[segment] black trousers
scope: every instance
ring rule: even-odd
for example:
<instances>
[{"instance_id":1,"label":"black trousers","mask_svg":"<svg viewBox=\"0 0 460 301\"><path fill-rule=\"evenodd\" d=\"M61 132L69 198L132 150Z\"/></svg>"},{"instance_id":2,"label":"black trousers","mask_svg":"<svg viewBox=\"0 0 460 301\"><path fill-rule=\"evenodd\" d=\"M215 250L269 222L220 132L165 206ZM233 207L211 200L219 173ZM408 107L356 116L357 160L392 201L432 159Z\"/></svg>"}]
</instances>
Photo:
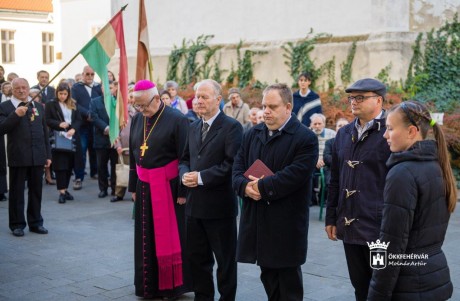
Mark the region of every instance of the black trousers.
<instances>
[{"instance_id":1,"label":"black trousers","mask_svg":"<svg viewBox=\"0 0 460 301\"><path fill-rule=\"evenodd\" d=\"M368 246L364 245L348 244L344 242L344 247L348 268L350 279L353 286L355 290L355 296L357 301L366 301L371 278L373 270L370 266L370 252Z\"/></svg>"},{"instance_id":2,"label":"black trousers","mask_svg":"<svg viewBox=\"0 0 460 301\"><path fill-rule=\"evenodd\" d=\"M72 174L72 170L57 170L59 171L54 171L55 173L57 189L60 190L66 189L69 187L70 179Z\"/></svg>"},{"instance_id":3,"label":"black trousers","mask_svg":"<svg viewBox=\"0 0 460 301\"><path fill-rule=\"evenodd\" d=\"M214 288L213 277L214 255L217 262L217 287L220 294L219 301L231 301L235 300L237 284L236 242L237 238L236 218L210 219L200 219L187 216L186 245L187 252L189 259L193 284L193 290L195 294L195 301L214 300Z\"/></svg>"},{"instance_id":4,"label":"black trousers","mask_svg":"<svg viewBox=\"0 0 460 301\"><path fill-rule=\"evenodd\" d=\"M301 266L284 268L269 268L261 266L261 275L260 277L265 289L267 295L268 301L299 301L303 300L303 284Z\"/></svg>"},{"instance_id":5,"label":"black trousers","mask_svg":"<svg viewBox=\"0 0 460 301\"><path fill-rule=\"evenodd\" d=\"M11 230L18 229L24 229L28 223L30 229L43 225L43 219L41 215L42 187L44 168L43 166L31 166L29 167L10 167L9 172L9 182L10 186L9 197L9 226ZM27 223L24 215L25 199L24 195L26 178L27 180L28 195L27 216Z\"/></svg>"},{"instance_id":6,"label":"black trousers","mask_svg":"<svg viewBox=\"0 0 460 301\"><path fill-rule=\"evenodd\" d=\"M118 159L118 155L115 149L112 148L108 149L96 149L97 160L98 170L98 183L100 191L107 191L109 185L108 180L108 163L110 159L110 169L111 167L110 176L110 186L113 192L115 191L116 181L116 174L115 169Z\"/></svg>"}]
</instances>

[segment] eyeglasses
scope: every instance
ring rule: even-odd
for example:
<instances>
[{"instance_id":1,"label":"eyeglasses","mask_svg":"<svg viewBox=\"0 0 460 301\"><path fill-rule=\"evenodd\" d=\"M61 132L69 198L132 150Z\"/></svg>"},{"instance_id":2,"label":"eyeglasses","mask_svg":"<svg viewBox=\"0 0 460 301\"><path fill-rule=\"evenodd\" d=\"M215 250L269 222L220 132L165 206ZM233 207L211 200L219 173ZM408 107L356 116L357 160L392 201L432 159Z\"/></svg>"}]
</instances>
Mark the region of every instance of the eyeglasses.
<instances>
[{"instance_id":1,"label":"eyeglasses","mask_svg":"<svg viewBox=\"0 0 460 301\"><path fill-rule=\"evenodd\" d=\"M375 97L379 97L379 95L363 96L365 95L358 95L356 96L348 96L348 102L356 101L356 103L361 103L365 100L369 98Z\"/></svg>"},{"instance_id":2,"label":"eyeglasses","mask_svg":"<svg viewBox=\"0 0 460 301\"><path fill-rule=\"evenodd\" d=\"M408 118L410 123L414 126L415 126L418 132L419 128L414 120L411 116L410 111L407 107L405 102L404 102L402 103L401 103L400 107Z\"/></svg>"},{"instance_id":3,"label":"eyeglasses","mask_svg":"<svg viewBox=\"0 0 460 301\"><path fill-rule=\"evenodd\" d=\"M143 110L149 106L150 106L151 103L154 99L156 95L154 95L150 101L149 101L147 105L143 105L135 104L132 106L137 110Z\"/></svg>"},{"instance_id":4,"label":"eyeglasses","mask_svg":"<svg viewBox=\"0 0 460 301\"><path fill-rule=\"evenodd\" d=\"M96 74L94 73L85 73L86 76L93 76Z\"/></svg>"}]
</instances>

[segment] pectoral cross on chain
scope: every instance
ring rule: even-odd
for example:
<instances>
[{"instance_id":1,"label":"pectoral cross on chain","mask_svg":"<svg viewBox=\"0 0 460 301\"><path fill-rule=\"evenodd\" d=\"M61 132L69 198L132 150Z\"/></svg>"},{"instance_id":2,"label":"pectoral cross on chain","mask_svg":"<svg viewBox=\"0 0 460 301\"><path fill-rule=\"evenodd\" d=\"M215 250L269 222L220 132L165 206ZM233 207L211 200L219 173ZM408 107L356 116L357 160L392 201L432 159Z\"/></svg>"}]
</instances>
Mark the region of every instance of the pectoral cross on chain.
<instances>
[{"instance_id":1,"label":"pectoral cross on chain","mask_svg":"<svg viewBox=\"0 0 460 301\"><path fill-rule=\"evenodd\" d=\"M141 152L141 157L143 157L145 153L145 151L149 148L146 144L146 142L145 140L143 144L140 148Z\"/></svg>"}]
</instances>

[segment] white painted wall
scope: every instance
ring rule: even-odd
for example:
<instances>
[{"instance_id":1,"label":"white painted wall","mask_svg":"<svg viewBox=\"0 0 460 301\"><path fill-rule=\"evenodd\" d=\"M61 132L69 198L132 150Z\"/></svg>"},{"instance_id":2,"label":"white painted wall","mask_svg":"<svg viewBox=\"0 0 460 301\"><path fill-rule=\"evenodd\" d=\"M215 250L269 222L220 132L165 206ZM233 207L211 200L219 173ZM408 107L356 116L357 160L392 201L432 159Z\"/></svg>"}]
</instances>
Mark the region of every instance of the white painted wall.
<instances>
[{"instance_id":1,"label":"white painted wall","mask_svg":"<svg viewBox=\"0 0 460 301\"><path fill-rule=\"evenodd\" d=\"M15 30L14 42L15 44L15 62L12 64L1 64L5 70L5 79L8 73L13 72L17 73L21 77L26 78L31 86L37 84L36 72L43 69L48 71L52 75L56 69L56 64L43 64L42 53L42 32L54 32L54 24L47 22L47 17L33 17L19 14L2 13L0 14L0 28L3 30ZM24 18L26 18L28 22L23 22Z\"/></svg>"}]
</instances>

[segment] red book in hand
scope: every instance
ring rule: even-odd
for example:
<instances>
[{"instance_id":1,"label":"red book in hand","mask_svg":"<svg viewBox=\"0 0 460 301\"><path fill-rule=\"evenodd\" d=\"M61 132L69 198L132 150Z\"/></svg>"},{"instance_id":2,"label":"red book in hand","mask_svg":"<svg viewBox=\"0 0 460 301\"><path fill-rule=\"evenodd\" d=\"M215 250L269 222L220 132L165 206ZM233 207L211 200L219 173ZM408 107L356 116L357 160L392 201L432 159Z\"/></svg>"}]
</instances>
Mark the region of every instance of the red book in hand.
<instances>
[{"instance_id":1,"label":"red book in hand","mask_svg":"<svg viewBox=\"0 0 460 301\"><path fill-rule=\"evenodd\" d=\"M261 178L274 175L274 174L261 160L257 159L248 169L244 174L245 177L249 179L250 174L251 175L257 178Z\"/></svg>"}]
</instances>

